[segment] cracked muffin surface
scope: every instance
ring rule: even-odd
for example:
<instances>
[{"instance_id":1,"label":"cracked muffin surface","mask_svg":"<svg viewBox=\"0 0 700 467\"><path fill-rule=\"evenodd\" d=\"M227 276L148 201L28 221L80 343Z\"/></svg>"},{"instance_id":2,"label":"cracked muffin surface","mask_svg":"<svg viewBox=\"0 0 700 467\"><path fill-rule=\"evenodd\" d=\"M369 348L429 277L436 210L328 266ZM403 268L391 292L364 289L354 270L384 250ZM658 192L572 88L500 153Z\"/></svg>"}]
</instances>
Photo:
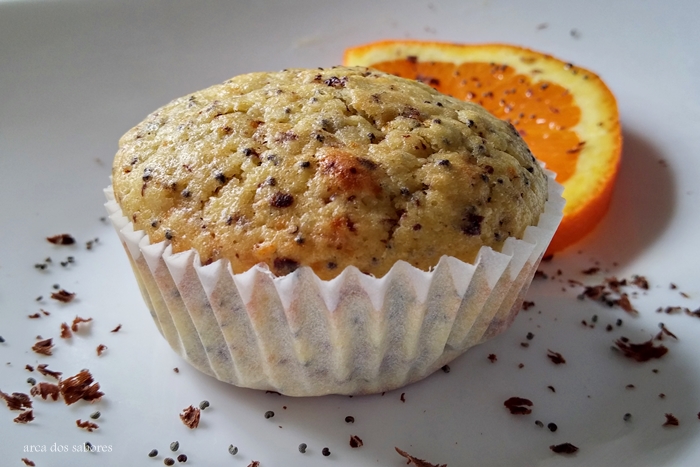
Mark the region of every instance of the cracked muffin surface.
<instances>
[{"instance_id":1,"label":"cracked muffin surface","mask_svg":"<svg viewBox=\"0 0 700 467\"><path fill-rule=\"evenodd\" d=\"M243 75L175 100L156 111L122 137L112 170L115 197L125 215L155 243L169 239L175 252L196 249L203 264L227 258L234 273L244 272L257 263L265 263L277 276L286 274L301 266L310 266L322 280L333 278L352 264L365 273L382 276L400 259L427 271L445 254L472 263L482 245L499 251L507 237L520 238L527 226L536 225L547 197L547 177L515 129L478 106L446 96L421 83L361 67L337 67L325 69L298 69Z\"/></svg>"}]
</instances>

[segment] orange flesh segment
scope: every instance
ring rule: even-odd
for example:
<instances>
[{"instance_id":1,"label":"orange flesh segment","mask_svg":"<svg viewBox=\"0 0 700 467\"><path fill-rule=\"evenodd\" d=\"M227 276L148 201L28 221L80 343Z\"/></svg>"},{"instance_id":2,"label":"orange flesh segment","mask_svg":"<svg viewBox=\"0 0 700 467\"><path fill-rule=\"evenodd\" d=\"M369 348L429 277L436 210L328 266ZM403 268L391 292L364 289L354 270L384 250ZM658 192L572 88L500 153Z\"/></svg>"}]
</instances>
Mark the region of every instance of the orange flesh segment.
<instances>
[{"instance_id":1,"label":"orange flesh segment","mask_svg":"<svg viewBox=\"0 0 700 467\"><path fill-rule=\"evenodd\" d=\"M441 92L463 100L478 103L496 116L513 124L519 132L537 158L546 163L547 168L557 173L557 180L565 183L575 172L579 153L585 142L580 140L578 135L569 129L580 121L580 110L567 90L559 84L541 81L534 85L528 76L516 73L511 66L485 63L469 62L458 65L446 62L420 62L409 58L376 63L371 67L406 78L422 81Z\"/></svg>"}]
</instances>

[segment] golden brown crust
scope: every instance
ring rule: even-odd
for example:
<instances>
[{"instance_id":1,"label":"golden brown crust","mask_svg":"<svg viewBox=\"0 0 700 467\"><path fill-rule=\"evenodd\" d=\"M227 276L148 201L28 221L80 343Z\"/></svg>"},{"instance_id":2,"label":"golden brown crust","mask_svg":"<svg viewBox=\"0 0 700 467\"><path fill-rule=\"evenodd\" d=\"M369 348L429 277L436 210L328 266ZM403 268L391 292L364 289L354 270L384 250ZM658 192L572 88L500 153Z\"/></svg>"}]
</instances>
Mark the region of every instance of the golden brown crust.
<instances>
[{"instance_id":1,"label":"golden brown crust","mask_svg":"<svg viewBox=\"0 0 700 467\"><path fill-rule=\"evenodd\" d=\"M381 277L399 258L427 271L445 254L472 262L482 244L498 249L509 236L520 237L527 226L536 224L546 199L547 178L515 130L477 106L445 96L420 83L361 68L335 68L246 74L177 100L161 108L122 137L112 170L116 200L137 229L144 229L153 242L170 239L175 251L197 249L204 264L223 258L230 260L234 272L243 272L259 262L266 263L275 274L285 274L304 264L312 267L322 279L332 278L349 265Z\"/></svg>"}]
</instances>

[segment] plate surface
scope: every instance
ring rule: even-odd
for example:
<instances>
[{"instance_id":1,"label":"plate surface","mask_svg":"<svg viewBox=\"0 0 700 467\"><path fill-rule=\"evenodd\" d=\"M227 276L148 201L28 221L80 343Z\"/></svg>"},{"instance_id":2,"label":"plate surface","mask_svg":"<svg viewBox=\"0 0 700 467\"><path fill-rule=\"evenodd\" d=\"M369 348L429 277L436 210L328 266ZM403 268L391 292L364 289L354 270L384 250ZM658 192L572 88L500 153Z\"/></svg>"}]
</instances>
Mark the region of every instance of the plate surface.
<instances>
[{"instance_id":1,"label":"plate surface","mask_svg":"<svg viewBox=\"0 0 700 467\"><path fill-rule=\"evenodd\" d=\"M0 391L29 393L28 377L50 382L51 378L24 368L44 363L68 376L88 368L106 395L99 402L71 404L34 399L34 421L23 426L12 422L18 414L0 406L0 455L3 465L23 465L21 458L31 459L37 466L160 465L165 457L185 453L191 465L281 466L405 466L395 447L433 463L455 466L553 465L692 466L700 464L700 319L682 312L657 314L658 307L700 308L699 197L700 60L699 3L688 0L668 5L627 1L370 1L342 2L110 1L0 2L0 337ZM461 42L505 42L549 52L597 72L618 97L625 138L622 167L611 210L593 234L541 267L549 278L535 280L527 298L535 304L521 313L509 331L472 350L426 380L384 395L295 399L227 386L195 371L170 350L151 321L115 233L104 221L102 188L109 183L110 165L120 136L156 108L177 97L248 71L338 65L347 46L388 38L415 38ZM645 275L651 288L625 287L638 316L578 296L584 288L568 280L596 286L607 277L631 278ZM623 336L638 344L658 334L660 321L677 337L655 342L670 349L663 358L639 364L610 349ZM187 429L178 418L183 408L209 400L198 429ZM534 403L531 415L511 416L502 403L511 396L527 397ZM78 316L93 319L69 339L60 339L60 324ZM54 355L42 357L31 350L37 336L54 339ZM79 241L73 246L51 246L45 237L68 232ZM65 305L49 298L56 285L78 295ZM572 456L555 455L548 446L569 442L580 449ZM101 413L94 433L75 427L98 409ZM567 363L556 365L547 358L548 350L561 353ZM663 427L668 413L679 419L679 426ZM105 452L82 453L85 441ZM363 439L363 447L350 448L352 434ZM177 439L181 448L174 454L168 447ZM236 456L227 453L231 443L239 448ZM298 452L300 442L309 445L305 455ZM156 459L147 458L152 448L160 451ZM101 344L108 348L98 357L95 349ZM34 266L53 260L43 271Z\"/></svg>"}]
</instances>

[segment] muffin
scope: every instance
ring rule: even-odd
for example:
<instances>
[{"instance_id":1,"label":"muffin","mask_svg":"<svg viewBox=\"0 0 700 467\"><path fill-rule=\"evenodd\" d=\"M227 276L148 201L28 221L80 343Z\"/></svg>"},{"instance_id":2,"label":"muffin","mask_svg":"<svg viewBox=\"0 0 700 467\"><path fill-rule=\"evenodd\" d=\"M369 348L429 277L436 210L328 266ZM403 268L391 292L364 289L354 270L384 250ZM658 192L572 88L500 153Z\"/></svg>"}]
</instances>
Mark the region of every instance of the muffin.
<instances>
[{"instance_id":1,"label":"muffin","mask_svg":"<svg viewBox=\"0 0 700 467\"><path fill-rule=\"evenodd\" d=\"M131 260L141 290L158 327L172 347L201 371L235 385L277 391L287 395L356 394L386 391L423 378L474 345L506 328L517 312L538 263L561 218L561 189L533 156L513 126L494 117L479 106L443 95L426 85L365 68L336 67L329 69L297 69L244 75L168 103L124 135L114 161L108 207Z\"/></svg>"}]
</instances>

